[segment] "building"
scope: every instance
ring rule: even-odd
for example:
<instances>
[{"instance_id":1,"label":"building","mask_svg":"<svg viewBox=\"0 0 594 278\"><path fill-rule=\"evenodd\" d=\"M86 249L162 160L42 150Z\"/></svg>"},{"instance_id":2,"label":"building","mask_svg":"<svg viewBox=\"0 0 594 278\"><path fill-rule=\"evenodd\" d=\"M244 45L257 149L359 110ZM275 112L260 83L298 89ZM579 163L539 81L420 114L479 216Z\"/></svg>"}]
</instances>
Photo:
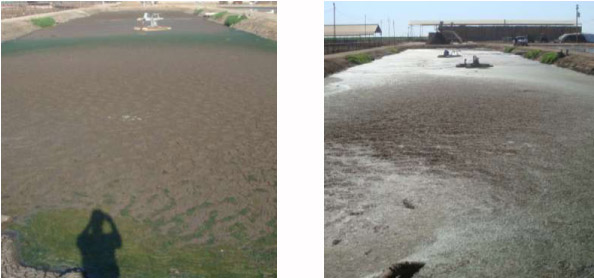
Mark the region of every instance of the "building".
<instances>
[{"instance_id":1,"label":"building","mask_svg":"<svg viewBox=\"0 0 594 278\"><path fill-rule=\"evenodd\" d=\"M378 24L353 24L349 25L324 25L324 37L372 37L378 34L382 35L382 31Z\"/></svg>"},{"instance_id":2,"label":"building","mask_svg":"<svg viewBox=\"0 0 594 278\"><path fill-rule=\"evenodd\" d=\"M436 30L449 31L453 32L466 41L497 41L518 36L528 36L529 41L537 41L544 37L550 40L557 39L562 35L568 33L581 33L582 27L576 25L574 20L504 20L455 20L433 21L409 21L409 27L418 26L421 28L424 26L433 26Z\"/></svg>"}]
</instances>

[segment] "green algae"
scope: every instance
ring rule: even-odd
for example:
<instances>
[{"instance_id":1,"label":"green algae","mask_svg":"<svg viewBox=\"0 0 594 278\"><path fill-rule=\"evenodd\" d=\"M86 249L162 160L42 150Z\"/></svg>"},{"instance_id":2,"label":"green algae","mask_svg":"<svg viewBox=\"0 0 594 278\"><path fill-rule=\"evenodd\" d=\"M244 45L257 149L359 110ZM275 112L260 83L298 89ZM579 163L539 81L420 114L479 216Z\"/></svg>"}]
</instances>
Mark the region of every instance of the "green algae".
<instances>
[{"instance_id":1,"label":"green algae","mask_svg":"<svg viewBox=\"0 0 594 278\"><path fill-rule=\"evenodd\" d=\"M158 234L150 227L129 217L120 216L113 219L122 238L122 247L116 251L116 258L122 277L168 277L173 269L179 273L180 277L274 277L276 273L276 232L269 233L259 238L247 239L242 225L235 225L232 230L236 242L224 243L216 243L211 233L206 244L189 244L180 237L170 237ZM22 259L25 264L45 269L60 270L81 265L81 256L76 244L76 239L89 221L90 211L73 209L46 211L38 213L23 221L10 224L9 229L18 232L19 236L17 241ZM208 221L211 226L215 224L216 212L212 212Z\"/></svg>"},{"instance_id":2,"label":"green algae","mask_svg":"<svg viewBox=\"0 0 594 278\"><path fill-rule=\"evenodd\" d=\"M232 29L226 30L228 31L212 34L202 34L183 32L170 32L138 33L123 35L86 37L80 38L58 38L36 39L19 39L2 42L2 56L11 54L69 47L102 47L107 46L118 47L127 46L125 47L147 46L183 46L194 47L202 45L220 47L229 47L230 49L245 48L270 52L276 52L276 42L271 40L265 39L249 33Z\"/></svg>"},{"instance_id":3,"label":"green algae","mask_svg":"<svg viewBox=\"0 0 594 278\"><path fill-rule=\"evenodd\" d=\"M42 17L40 18L35 18L31 19L31 22L36 26L43 28L50 27L54 26L56 22L54 18L50 17Z\"/></svg>"}]
</instances>

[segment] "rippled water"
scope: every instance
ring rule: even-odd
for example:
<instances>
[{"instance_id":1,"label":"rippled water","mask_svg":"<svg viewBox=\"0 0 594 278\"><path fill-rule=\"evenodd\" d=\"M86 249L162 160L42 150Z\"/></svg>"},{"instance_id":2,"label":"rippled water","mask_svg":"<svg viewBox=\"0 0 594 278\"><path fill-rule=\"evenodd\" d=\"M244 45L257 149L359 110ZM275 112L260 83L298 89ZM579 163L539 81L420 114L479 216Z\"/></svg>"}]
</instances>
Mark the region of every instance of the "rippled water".
<instances>
[{"instance_id":1,"label":"rippled water","mask_svg":"<svg viewBox=\"0 0 594 278\"><path fill-rule=\"evenodd\" d=\"M161 25L173 27L171 31L139 33L132 30L142 12L100 13L38 31L19 39L2 43L2 213L20 218L17 229L25 234L25 261L57 269L81 260L75 245L77 234L83 230L91 209L100 208L113 217L122 235L123 247L119 250L120 268L124 277L166 277L173 267L184 277L251 277L272 276L276 271L276 43L184 13L163 12ZM143 260L150 260L151 269L146 267ZM44 250L44 256L34 250Z\"/></svg>"}]
</instances>

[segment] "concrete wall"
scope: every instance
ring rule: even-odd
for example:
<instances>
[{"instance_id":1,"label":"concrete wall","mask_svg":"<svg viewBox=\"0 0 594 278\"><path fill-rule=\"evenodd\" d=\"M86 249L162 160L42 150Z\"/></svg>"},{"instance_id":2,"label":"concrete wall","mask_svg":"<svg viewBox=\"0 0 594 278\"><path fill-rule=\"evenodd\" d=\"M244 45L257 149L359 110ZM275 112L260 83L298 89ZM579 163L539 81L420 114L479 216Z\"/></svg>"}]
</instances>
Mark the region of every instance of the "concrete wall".
<instances>
[{"instance_id":1,"label":"concrete wall","mask_svg":"<svg viewBox=\"0 0 594 278\"><path fill-rule=\"evenodd\" d=\"M454 31L465 41L499 41L506 37L510 37L527 35L529 39L536 40L540 38L541 34L545 34L550 41L551 41L566 33L572 33L581 32L581 27L565 26L443 26L441 30L449 30Z\"/></svg>"}]
</instances>

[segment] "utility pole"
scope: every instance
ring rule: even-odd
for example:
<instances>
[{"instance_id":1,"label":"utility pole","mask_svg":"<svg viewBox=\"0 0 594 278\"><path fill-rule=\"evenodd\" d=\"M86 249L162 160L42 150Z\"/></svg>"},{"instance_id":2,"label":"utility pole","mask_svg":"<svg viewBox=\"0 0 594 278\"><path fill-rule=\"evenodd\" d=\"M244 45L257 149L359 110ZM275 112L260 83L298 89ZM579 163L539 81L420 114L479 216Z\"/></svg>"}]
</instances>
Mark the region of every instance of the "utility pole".
<instances>
[{"instance_id":1,"label":"utility pole","mask_svg":"<svg viewBox=\"0 0 594 278\"><path fill-rule=\"evenodd\" d=\"M576 4L576 21L575 26L578 27L578 20L580 16L579 10L579 6L580 5Z\"/></svg>"},{"instance_id":2,"label":"utility pole","mask_svg":"<svg viewBox=\"0 0 594 278\"><path fill-rule=\"evenodd\" d=\"M578 21L578 20L580 16L579 10L579 6L580 5L576 4L576 33L577 31L576 38L576 43L578 43L578 38L580 33L581 35L581 32L579 32Z\"/></svg>"},{"instance_id":3,"label":"utility pole","mask_svg":"<svg viewBox=\"0 0 594 278\"><path fill-rule=\"evenodd\" d=\"M396 43L395 32L395 23L393 19L392 24L393 22L392 30L393 28L393 33L394 39L393 37L394 43L395 44Z\"/></svg>"},{"instance_id":4,"label":"utility pole","mask_svg":"<svg viewBox=\"0 0 594 278\"><path fill-rule=\"evenodd\" d=\"M367 41L366 23L366 15L364 15L364 35Z\"/></svg>"},{"instance_id":5,"label":"utility pole","mask_svg":"<svg viewBox=\"0 0 594 278\"><path fill-rule=\"evenodd\" d=\"M388 44L390 44L390 19L388 16Z\"/></svg>"},{"instance_id":6,"label":"utility pole","mask_svg":"<svg viewBox=\"0 0 594 278\"><path fill-rule=\"evenodd\" d=\"M336 43L336 29L335 14L335 4L333 1L333 21L334 19L333 26L333 32L334 40Z\"/></svg>"}]
</instances>

